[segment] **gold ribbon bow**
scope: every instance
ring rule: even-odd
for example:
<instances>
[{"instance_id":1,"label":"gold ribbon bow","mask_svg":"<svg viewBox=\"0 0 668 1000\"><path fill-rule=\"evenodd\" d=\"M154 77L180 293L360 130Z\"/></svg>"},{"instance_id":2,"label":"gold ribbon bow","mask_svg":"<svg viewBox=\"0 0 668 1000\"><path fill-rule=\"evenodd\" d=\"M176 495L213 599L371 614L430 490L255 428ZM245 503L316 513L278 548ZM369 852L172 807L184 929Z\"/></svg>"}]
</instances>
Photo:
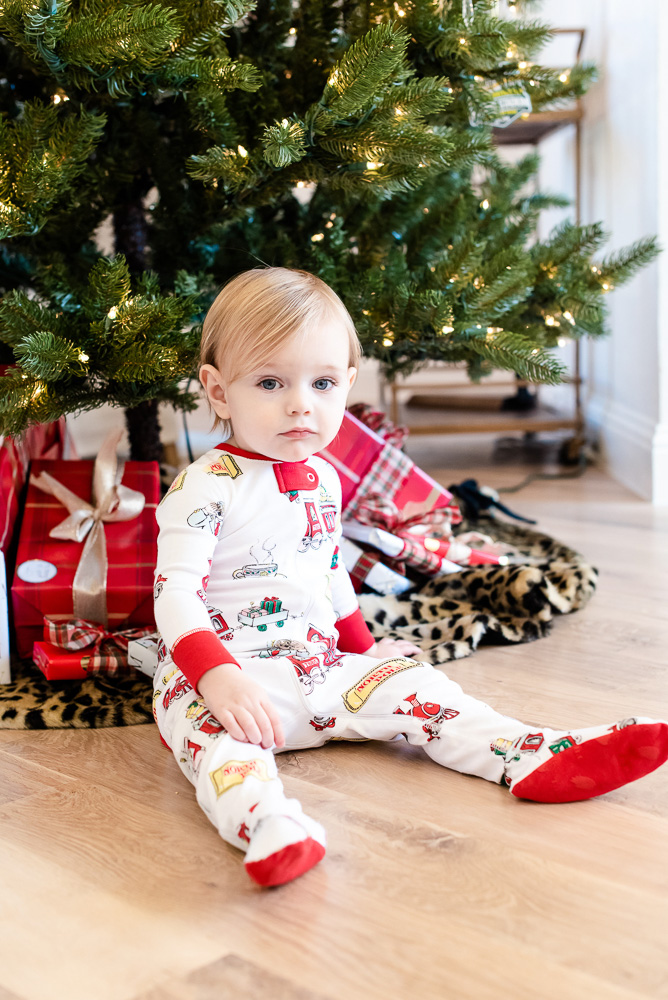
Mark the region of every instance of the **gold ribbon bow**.
<instances>
[{"instance_id":1,"label":"gold ribbon bow","mask_svg":"<svg viewBox=\"0 0 668 1000\"><path fill-rule=\"evenodd\" d=\"M107 603L106 596L108 561L105 534L103 524L133 519L141 513L145 504L144 494L121 485L124 463L119 463L116 450L123 432L119 430L110 434L102 445L94 464L92 498L92 504L82 499L46 472L31 477L30 483L55 497L69 510L69 516L49 532L50 537L80 542L85 541L73 583L73 609L75 617L107 625Z\"/></svg>"}]
</instances>

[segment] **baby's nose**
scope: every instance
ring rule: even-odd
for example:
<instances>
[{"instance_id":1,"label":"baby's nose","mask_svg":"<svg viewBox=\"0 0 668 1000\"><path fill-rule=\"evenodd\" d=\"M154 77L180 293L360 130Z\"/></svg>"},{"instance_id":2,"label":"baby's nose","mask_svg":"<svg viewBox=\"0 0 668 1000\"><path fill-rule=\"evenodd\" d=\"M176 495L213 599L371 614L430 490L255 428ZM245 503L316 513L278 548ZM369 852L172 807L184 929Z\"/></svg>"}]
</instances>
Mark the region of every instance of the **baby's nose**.
<instances>
[{"instance_id":1,"label":"baby's nose","mask_svg":"<svg viewBox=\"0 0 668 1000\"><path fill-rule=\"evenodd\" d=\"M304 390L295 389L290 395L288 402L288 411L292 414L305 414L310 412L310 402L308 393Z\"/></svg>"}]
</instances>

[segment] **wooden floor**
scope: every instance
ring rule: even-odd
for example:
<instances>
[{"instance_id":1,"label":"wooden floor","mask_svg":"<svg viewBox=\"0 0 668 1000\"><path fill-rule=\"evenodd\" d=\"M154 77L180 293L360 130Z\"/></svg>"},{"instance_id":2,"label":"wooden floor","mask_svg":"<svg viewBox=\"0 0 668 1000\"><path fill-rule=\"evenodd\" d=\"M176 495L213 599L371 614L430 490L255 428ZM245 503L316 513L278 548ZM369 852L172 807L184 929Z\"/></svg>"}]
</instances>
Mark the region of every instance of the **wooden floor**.
<instances>
[{"instance_id":1,"label":"wooden floor","mask_svg":"<svg viewBox=\"0 0 668 1000\"><path fill-rule=\"evenodd\" d=\"M408 745L341 744L278 757L284 783L329 830L329 851L323 863L302 879L278 890L261 891L247 880L238 853L217 838L152 726L98 731L0 732L0 1000L338 1000L585 1000L668 998L668 767L593 802L550 806L516 801L502 788L442 769ZM484 649L448 670L467 690L533 725L584 726L637 714L668 717L667 511L656 511L594 469L579 479L532 483L507 502L539 521L540 527L578 548L601 569L600 591L586 610L557 622L550 638L521 647ZM490 465L484 454L425 437L410 446L414 456L447 484L471 474L492 486L516 482L528 470L517 463Z\"/></svg>"}]
</instances>

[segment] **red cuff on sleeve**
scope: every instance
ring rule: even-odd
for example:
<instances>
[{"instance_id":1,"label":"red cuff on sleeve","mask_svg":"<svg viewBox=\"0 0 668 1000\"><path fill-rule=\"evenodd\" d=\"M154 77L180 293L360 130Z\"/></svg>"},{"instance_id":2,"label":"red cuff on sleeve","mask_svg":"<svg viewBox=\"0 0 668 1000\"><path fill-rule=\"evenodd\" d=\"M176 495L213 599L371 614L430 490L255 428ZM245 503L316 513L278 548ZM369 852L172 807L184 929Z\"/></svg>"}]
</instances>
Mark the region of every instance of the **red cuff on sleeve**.
<instances>
[{"instance_id":1,"label":"red cuff on sleeve","mask_svg":"<svg viewBox=\"0 0 668 1000\"><path fill-rule=\"evenodd\" d=\"M223 663L233 663L241 669L237 661L227 650L214 631L207 629L198 629L184 634L178 638L171 651L172 659L197 691L200 678L210 669Z\"/></svg>"},{"instance_id":2,"label":"red cuff on sleeve","mask_svg":"<svg viewBox=\"0 0 668 1000\"><path fill-rule=\"evenodd\" d=\"M341 652L364 653L373 645L375 641L359 608L351 614L337 621L335 626L339 635L338 647Z\"/></svg>"}]
</instances>

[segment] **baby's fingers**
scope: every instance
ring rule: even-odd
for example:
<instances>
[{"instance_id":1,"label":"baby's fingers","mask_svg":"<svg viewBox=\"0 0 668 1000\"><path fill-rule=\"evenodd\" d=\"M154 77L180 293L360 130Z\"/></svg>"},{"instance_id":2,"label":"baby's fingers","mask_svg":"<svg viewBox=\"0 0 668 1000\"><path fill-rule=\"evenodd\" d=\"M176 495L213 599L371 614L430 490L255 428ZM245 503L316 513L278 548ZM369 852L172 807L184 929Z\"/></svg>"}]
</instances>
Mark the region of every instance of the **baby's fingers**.
<instances>
[{"instance_id":1,"label":"baby's fingers","mask_svg":"<svg viewBox=\"0 0 668 1000\"><path fill-rule=\"evenodd\" d=\"M281 720L275 707L270 701L266 701L263 706L270 724L273 731L273 741L278 749L282 748L285 744L285 740Z\"/></svg>"},{"instance_id":2,"label":"baby's fingers","mask_svg":"<svg viewBox=\"0 0 668 1000\"><path fill-rule=\"evenodd\" d=\"M396 645L400 651L404 654L422 653L422 650L418 646L408 640L397 640Z\"/></svg>"},{"instance_id":3,"label":"baby's fingers","mask_svg":"<svg viewBox=\"0 0 668 1000\"><path fill-rule=\"evenodd\" d=\"M242 742L249 742L244 730L235 717L229 710L226 710L218 713L218 717L220 722L231 737Z\"/></svg>"}]
</instances>

